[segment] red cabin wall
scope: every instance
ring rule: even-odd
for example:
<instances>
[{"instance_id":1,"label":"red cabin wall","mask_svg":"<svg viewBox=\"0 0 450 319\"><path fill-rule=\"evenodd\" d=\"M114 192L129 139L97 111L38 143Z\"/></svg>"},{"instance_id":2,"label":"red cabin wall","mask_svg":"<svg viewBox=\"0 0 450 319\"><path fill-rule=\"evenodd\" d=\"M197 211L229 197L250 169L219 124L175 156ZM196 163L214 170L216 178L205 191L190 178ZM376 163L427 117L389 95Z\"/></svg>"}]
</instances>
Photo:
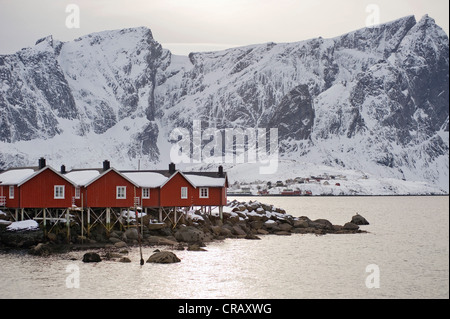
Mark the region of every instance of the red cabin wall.
<instances>
[{"instance_id":1,"label":"red cabin wall","mask_svg":"<svg viewBox=\"0 0 450 319\"><path fill-rule=\"evenodd\" d=\"M189 207L195 204L195 198L198 191L198 189L196 189L179 173L174 176L161 188L160 193L160 206L165 207L175 207L173 206L182 207ZM188 189L187 199L181 199L181 187L187 187Z\"/></svg>"},{"instance_id":2,"label":"red cabin wall","mask_svg":"<svg viewBox=\"0 0 450 319\"><path fill-rule=\"evenodd\" d=\"M214 187L198 187L195 191L195 201L194 205L201 206L218 206L223 205L222 190L224 188ZM200 198L200 188L207 188L209 189L208 193L208 198Z\"/></svg>"},{"instance_id":3,"label":"red cabin wall","mask_svg":"<svg viewBox=\"0 0 450 319\"><path fill-rule=\"evenodd\" d=\"M56 173L49 169L46 169L20 186L19 202L20 208L67 208L72 206L72 198L74 195L74 186ZM54 199L54 185L61 185L65 186L64 199Z\"/></svg>"},{"instance_id":4,"label":"red cabin wall","mask_svg":"<svg viewBox=\"0 0 450 319\"><path fill-rule=\"evenodd\" d=\"M134 205L135 189L136 187L136 196L141 198L141 192L140 188L135 186L114 171L110 171L86 187L84 195L86 203L85 207L114 207L118 208L133 207ZM126 186L126 199L116 199L116 186Z\"/></svg>"},{"instance_id":5,"label":"red cabin wall","mask_svg":"<svg viewBox=\"0 0 450 319\"><path fill-rule=\"evenodd\" d=\"M160 189L158 188L150 188L150 198L146 199L142 198L142 190L140 187L139 191L139 195L137 196L141 197L142 201L142 206L145 207L159 207L160 205Z\"/></svg>"},{"instance_id":6,"label":"red cabin wall","mask_svg":"<svg viewBox=\"0 0 450 319\"><path fill-rule=\"evenodd\" d=\"M3 185L1 186L0 187L0 196L5 196L6 201L6 205L4 205L8 208L19 208L19 189L17 186L13 186L14 188L14 198L12 199L9 198L9 185Z\"/></svg>"}]
</instances>

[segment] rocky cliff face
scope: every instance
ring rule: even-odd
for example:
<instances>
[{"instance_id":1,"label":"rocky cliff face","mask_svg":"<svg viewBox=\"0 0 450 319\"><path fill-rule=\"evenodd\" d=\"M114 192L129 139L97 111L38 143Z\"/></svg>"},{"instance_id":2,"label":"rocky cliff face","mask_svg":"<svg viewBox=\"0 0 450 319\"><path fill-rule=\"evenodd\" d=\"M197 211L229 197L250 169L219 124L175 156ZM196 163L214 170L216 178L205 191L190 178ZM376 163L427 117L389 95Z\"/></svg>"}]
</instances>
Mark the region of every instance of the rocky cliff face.
<instances>
[{"instance_id":1,"label":"rocky cliff face","mask_svg":"<svg viewBox=\"0 0 450 319\"><path fill-rule=\"evenodd\" d=\"M5 169L8 165L33 163L41 156L75 165L88 165L108 157L123 166L135 166L136 159L151 165L168 161L169 133L176 127L191 128L193 119L202 119L202 127L227 128L278 128L280 153L284 160L310 162L405 179L429 181L448 191L448 178L449 48L448 36L427 15L418 22L411 16L378 26L362 29L331 39L315 39L293 43L255 45L216 52L192 53L187 57L173 55L154 40L148 28L138 28L102 32L85 36L71 42L62 43L49 37L39 40L34 47L24 49L12 55L0 55L0 163ZM76 160L78 154L83 154L83 160Z\"/></svg>"}]
</instances>

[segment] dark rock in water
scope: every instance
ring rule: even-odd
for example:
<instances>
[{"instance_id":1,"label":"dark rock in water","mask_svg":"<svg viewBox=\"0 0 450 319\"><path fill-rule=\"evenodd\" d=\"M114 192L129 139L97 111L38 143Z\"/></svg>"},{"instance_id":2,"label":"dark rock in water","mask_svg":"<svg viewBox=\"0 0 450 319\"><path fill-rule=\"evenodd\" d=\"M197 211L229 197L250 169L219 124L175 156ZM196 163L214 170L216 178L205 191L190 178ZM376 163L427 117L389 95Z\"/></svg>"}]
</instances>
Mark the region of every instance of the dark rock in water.
<instances>
[{"instance_id":1,"label":"dark rock in water","mask_svg":"<svg viewBox=\"0 0 450 319\"><path fill-rule=\"evenodd\" d=\"M125 263L129 263L132 261L127 257L123 257L118 261L120 262Z\"/></svg>"},{"instance_id":2,"label":"dark rock in water","mask_svg":"<svg viewBox=\"0 0 450 319\"><path fill-rule=\"evenodd\" d=\"M356 214L356 215L352 217L351 223L358 225L369 225L369 222L362 216L358 214Z\"/></svg>"},{"instance_id":3,"label":"dark rock in water","mask_svg":"<svg viewBox=\"0 0 450 319\"><path fill-rule=\"evenodd\" d=\"M159 251L150 256L148 260L147 259L147 263L176 263L181 261L173 252L165 251Z\"/></svg>"},{"instance_id":4,"label":"dark rock in water","mask_svg":"<svg viewBox=\"0 0 450 319\"><path fill-rule=\"evenodd\" d=\"M274 232L275 235L282 236L290 236L291 234L290 232L286 231L278 231Z\"/></svg>"},{"instance_id":5,"label":"dark rock in water","mask_svg":"<svg viewBox=\"0 0 450 319\"><path fill-rule=\"evenodd\" d=\"M101 262L101 258L100 258L99 254L98 254L94 252L84 253L83 259L82 261L87 263L90 262Z\"/></svg>"},{"instance_id":6,"label":"dark rock in water","mask_svg":"<svg viewBox=\"0 0 450 319\"><path fill-rule=\"evenodd\" d=\"M308 220L304 219L296 219L298 220L294 220L293 225L296 228L305 228L309 227Z\"/></svg>"},{"instance_id":7,"label":"dark rock in water","mask_svg":"<svg viewBox=\"0 0 450 319\"><path fill-rule=\"evenodd\" d=\"M189 245L187 250L190 251L207 251L207 250L199 246L201 245L197 244L192 244L190 245Z\"/></svg>"},{"instance_id":8,"label":"dark rock in water","mask_svg":"<svg viewBox=\"0 0 450 319\"><path fill-rule=\"evenodd\" d=\"M333 229L333 226L331 222L325 219L318 219L313 221L314 224L313 224L315 228L331 230Z\"/></svg>"},{"instance_id":9,"label":"dark rock in water","mask_svg":"<svg viewBox=\"0 0 450 319\"><path fill-rule=\"evenodd\" d=\"M343 227L343 229L348 230L355 230L355 231L359 229L359 226L353 223L349 222L350 223L346 223Z\"/></svg>"}]
</instances>

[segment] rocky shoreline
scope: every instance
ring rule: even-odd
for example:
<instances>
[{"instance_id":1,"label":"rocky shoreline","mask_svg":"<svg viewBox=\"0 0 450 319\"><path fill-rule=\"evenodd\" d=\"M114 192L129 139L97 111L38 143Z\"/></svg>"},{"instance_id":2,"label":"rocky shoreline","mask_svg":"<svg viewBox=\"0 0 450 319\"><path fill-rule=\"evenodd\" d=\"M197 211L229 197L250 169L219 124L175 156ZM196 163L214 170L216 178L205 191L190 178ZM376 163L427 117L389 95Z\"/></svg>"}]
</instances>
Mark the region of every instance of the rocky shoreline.
<instances>
[{"instance_id":1,"label":"rocky shoreline","mask_svg":"<svg viewBox=\"0 0 450 319\"><path fill-rule=\"evenodd\" d=\"M122 230L116 229L107 234L103 227L93 228L90 238L81 237L78 224L71 227L70 243L67 242L67 233L63 228L58 232L49 234L45 238L43 230L10 231L4 224L0 224L0 247L1 251L26 250L32 255L47 256L52 254L77 250L92 250L107 249L103 258L127 262L126 258L118 252L126 252L127 247L139 245L140 239L142 246L158 247L162 246L177 250L204 250L205 244L215 240L223 240L227 238L239 238L253 240L259 240L261 235L269 235L288 236L292 234L313 234L318 235L367 233L358 226L369 224L365 218L357 214L347 223L343 225L335 225L325 219L312 220L306 216L294 217L288 214L284 209L261 203L257 201L241 202L234 200L224 207L223 219L220 219L218 212L204 213L198 210L189 212L181 218L175 227L164 223L155 223L148 217L144 216L142 221L144 225L141 238L137 227L132 227Z\"/></svg>"}]
</instances>

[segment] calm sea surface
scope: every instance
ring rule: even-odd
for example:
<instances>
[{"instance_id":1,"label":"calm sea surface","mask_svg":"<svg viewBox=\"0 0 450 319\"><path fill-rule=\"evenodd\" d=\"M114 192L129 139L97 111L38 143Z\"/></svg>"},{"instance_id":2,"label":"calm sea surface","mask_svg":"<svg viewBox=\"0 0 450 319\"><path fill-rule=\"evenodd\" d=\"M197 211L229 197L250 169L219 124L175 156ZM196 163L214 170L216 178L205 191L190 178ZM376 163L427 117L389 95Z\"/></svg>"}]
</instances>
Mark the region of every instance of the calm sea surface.
<instances>
[{"instance_id":1,"label":"calm sea surface","mask_svg":"<svg viewBox=\"0 0 450 319\"><path fill-rule=\"evenodd\" d=\"M0 298L239 298L272 298L276 299L289 298L449 298L449 197L303 197L299 198L253 197L238 200L254 200L284 208L292 216L307 216L312 219L325 218L336 224L345 224L357 212L364 216L371 224L361 228L371 233L363 234L322 236L294 234L290 236L261 236L262 240L231 239L207 244L207 252L175 251L181 262L174 264L151 264L139 265L139 248L132 248L129 255L132 263L105 261L98 263L85 263L81 261L84 252L76 252L48 257L38 257L17 253L0 254ZM148 258L155 248L143 248L144 260Z\"/></svg>"}]
</instances>

